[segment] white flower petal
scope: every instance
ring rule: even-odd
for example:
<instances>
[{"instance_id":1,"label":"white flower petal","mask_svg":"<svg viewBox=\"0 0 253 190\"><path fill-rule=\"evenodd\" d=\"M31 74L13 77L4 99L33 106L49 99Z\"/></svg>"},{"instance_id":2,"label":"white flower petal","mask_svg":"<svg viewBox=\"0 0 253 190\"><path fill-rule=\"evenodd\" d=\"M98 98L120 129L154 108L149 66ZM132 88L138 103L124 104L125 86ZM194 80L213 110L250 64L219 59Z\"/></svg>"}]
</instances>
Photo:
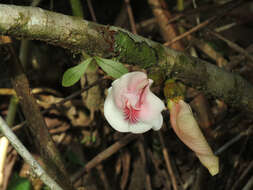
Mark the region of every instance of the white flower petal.
<instances>
[{"instance_id":1,"label":"white flower petal","mask_svg":"<svg viewBox=\"0 0 253 190\"><path fill-rule=\"evenodd\" d=\"M140 117L140 119L144 122L149 123L147 122L152 122L157 118L161 117L161 111L165 109L165 105L164 105L163 101L162 101L154 94L149 90L145 101L141 108Z\"/></svg>"},{"instance_id":2,"label":"white flower petal","mask_svg":"<svg viewBox=\"0 0 253 190\"><path fill-rule=\"evenodd\" d=\"M136 89L139 83L144 80L147 79L147 75L145 73L141 72L132 72L124 75L118 79L115 80L112 84L112 95L118 107L123 107L122 97L131 89L131 90Z\"/></svg>"},{"instance_id":3,"label":"white flower petal","mask_svg":"<svg viewBox=\"0 0 253 190\"><path fill-rule=\"evenodd\" d=\"M151 125L152 123L152 129L156 131L161 129L163 122L163 118L161 113L158 118L153 120L152 119Z\"/></svg>"},{"instance_id":4,"label":"white flower petal","mask_svg":"<svg viewBox=\"0 0 253 190\"><path fill-rule=\"evenodd\" d=\"M154 113L155 111L160 113L161 111L165 109L165 107L164 102L153 93L150 91L150 93L148 93L147 97L147 101L152 103L152 109L155 110Z\"/></svg>"},{"instance_id":5,"label":"white flower petal","mask_svg":"<svg viewBox=\"0 0 253 190\"><path fill-rule=\"evenodd\" d=\"M152 128L152 127L153 126L148 123L140 122L135 123L137 124L132 124L129 126L129 130L130 132L138 134L138 133L142 133L146 132Z\"/></svg>"},{"instance_id":6,"label":"white flower petal","mask_svg":"<svg viewBox=\"0 0 253 190\"><path fill-rule=\"evenodd\" d=\"M124 116L121 111L116 106L113 99L111 89L112 91L112 87L108 89L108 94L104 104L104 113L105 117L111 126L116 130L120 132L129 132L129 125L127 121L125 121Z\"/></svg>"},{"instance_id":7,"label":"white flower petal","mask_svg":"<svg viewBox=\"0 0 253 190\"><path fill-rule=\"evenodd\" d=\"M150 79L148 80L146 74L141 72L132 72L124 75L120 78L116 80L112 83L112 87L108 91L108 95L105 101L104 107L104 111L105 117L111 126L116 130L122 132L143 133L151 129L158 130L162 127L163 120L161 112L165 107L164 103L154 94L150 90L149 88L153 81ZM137 123L132 123L126 120L124 113L126 104L126 102L135 108L136 104L140 112L136 115ZM139 91L143 89L146 91L141 91L141 96Z\"/></svg>"}]
</instances>

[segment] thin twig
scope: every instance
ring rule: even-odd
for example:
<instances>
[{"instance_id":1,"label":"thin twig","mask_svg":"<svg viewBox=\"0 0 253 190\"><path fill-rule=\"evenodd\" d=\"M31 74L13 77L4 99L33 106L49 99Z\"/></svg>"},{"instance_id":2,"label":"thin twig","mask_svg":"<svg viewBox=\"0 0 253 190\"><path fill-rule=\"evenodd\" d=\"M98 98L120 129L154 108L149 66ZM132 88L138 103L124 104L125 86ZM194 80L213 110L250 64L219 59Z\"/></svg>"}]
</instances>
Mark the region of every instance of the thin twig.
<instances>
[{"instance_id":1,"label":"thin twig","mask_svg":"<svg viewBox=\"0 0 253 190\"><path fill-rule=\"evenodd\" d=\"M227 189L231 190L231 187L233 187L234 179L237 178L238 178L235 173L236 173L236 170L239 169L239 168L241 164L240 160L242 159L242 155L245 150L246 146L247 147L246 145L248 141L250 135L249 134L247 131L245 132L241 132L247 134L246 138L243 139L244 142L239 145L243 148L241 148L237 157L234 161L233 168L228 177L227 183L226 183L224 187L226 187L223 189L229 190ZM233 139L232 139L228 142L233 142ZM249 131L251 129L247 130ZM227 142L226 144L228 144ZM237 180L236 181L237 183Z\"/></svg>"},{"instance_id":2,"label":"thin twig","mask_svg":"<svg viewBox=\"0 0 253 190\"><path fill-rule=\"evenodd\" d=\"M130 0L125 0L125 2L128 14L131 27L132 32L135 34L137 34L137 31L135 22L132 10L130 3Z\"/></svg>"},{"instance_id":3,"label":"thin twig","mask_svg":"<svg viewBox=\"0 0 253 190\"><path fill-rule=\"evenodd\" d=\"M83 174L89 171L96 166L109 157L115 153L120 149L125 146L129 143L134 140L138 137L139 137L138 135L130 134L123 137L123 138L106 149L102 152L97 155L84 166L86 167L83 168L78 172L74 175L73 175L71 180L74 182L80 178Z\"/></svg>"},{"instance_id":4,"label":"thin twig","mask_svg":"<svg viewBox=\"0 0 253 190\"><path fill-rule=\"evenodd\" d=\"M144 138L142 134L141 137L138 143L138 148L141 155L142 163L143 164L145 169L148 170L148 168L147 155L145 150L147 150L143 147L145 146L144 143ZM151 182L151 178L150 177L149 172L146 172L145 179L145 189L148 190L152 190Z\"/></svg>"},{"instance_id":5,"label":"thin twig","mask_svg":"<svg viewBox=\"0 0 253 190\"><path fill-rule=\"evenodd\" d=\"M203 6L196 8L191 9L189 10L185 10L182 12L175 14L173 14L173 17L169 19L168 24L169 24L178 20L182 18L197 14L208 11L213 10L217 11L217 9L224 9L224 6L226 5L206 5L208 6Z\"/></svg>"},{"instance_id":6,"label":"thin twig","mask_svg":"<svg viewBox=\"0 0 253 190\"><path fill-rule=\"evenodd\" d=\"M26 121L21 122L20 124L16 125L10 129L12 129L12 131L16 131L23 127L26 123ZM0 134L0 138L4 136L3 134Z\"/></svg>"},{"instance_id":7,"label":"thin twig","mask_svg":"<svg viewBox=\"0 0 253 190\"><path fill-rule=\"evenodd\" d=\"M62 190L62 188L45 172L39 164L32 156L20 141L8 126L1 116L0 117L0 127L2 132L8 139L12 145L16 150L22 157L31 167L31 168L36 175L48 186L52 189L57 190Z\"/></svg>"},{"instance_id":8,"label":"thin twig","mask_svg":"<svg viewBox=\"0 0 253 190\"><path fill-rule=\"evenodd\" d=\"M216 62L219 67L223 67L227 66L228 61L221 55L223 54L221 54L214 49L214 48L204 41L198 39L192 36L189 38L191 38L195 46L211 58L216 61Z\"/></svg>"},{"instance_id":9,"label":"thin twig","mask_svg":"<svg viewBox=\"0 0 253 190\"><path fill-rule=\"evenodd\" d=\"M193 33L208 25L214 21L219 19L224 16L228 12L241 5L243 3L248 1L242 0L241 1L233 2L229 2L225 8L224 6L224 10L219 13L215 16L213 16L205 21L203 22L202 22L196 26L179 36L175 38L171 41L165 43L164 45L167 46L171 45L171 44L176 42L176 41L180 40Z\"/></svg>"},{"instance_id":10,"label":"thin twig","mask_svg":"<svg viewBox=\"0 0 253 190\"><path fill-rule=\"evenodd\" d=\"M167 172L163 172L159 169L159 165L154 157L154 156L149 148L148 152L148 156L151 158L151 162L152 161L157 174L162 180L165 187L165 189L170 189L171 185L171 183L168 175Z\"/></svg>"},{"instance_id":11,"label":"thin twig","mask_svg":"<svg viewBox=\"0 0 253 190\"><path fill-rule=\"evenodd\" d=\"M246 50L240 47L240 46L233 42L227 39L218 33L210 30L208 28L208 33L209 33L221 40L227 43L228 46L238 52L242 54L252 62L251 66L253 63L253 56L249 54Z\"/></svg>"},{"instance_id":12,"label":"thin twig","mask_svg":"<svg viewBox=\"0 0 253 190\"><path fill-rule=\"evenodd\" d=\"M87 0L88 8L91 15L93 21L96 22L97 22L96 16L92 5L91 0Z\"/></svg>"},{"instance_id":13,"label":"thin twig","mask_svg":"<svg viewBox=\"0 0 253 190\"><path fill-rule=\"evenodd\" d=\"M98 171L100 177L103 182L104 186L104 190L110 190L111 189L108 178L104 170L104 168L102 164L98 165L96 168Z\"/></svg>"},{"instance_id":14,"label":"thin twig","mask_svg":"<svg viewBox=\"0 0 253 190\"><path fill-rule=\"evenodd\" d=\"M240 55L232 56L230 60L231 60L230 64L227 65L226 69L230 71L236 67L245 60L245 56L241 54ZM252 54L253 52L253 44L249 45L246 49L245 47L245 51L246 51L250 54Z\"/></svg>"},{"instance_id":15,"label":"thin twig","mask_svg":"<svg viewBox=\"0 0 253 190\"><path fill-rule=\"evenodd\" d=\"M166 2L164 1L166 0L150 0L148 1L151 8L154 16L155 16L158 23L159 29L160 27L160 32L163 38L166 42L169 42L178 36L179 34L177 27L173 24L172 23L168 24L168 20L172 17L172 14L168 11L168 7ZM176 50L182 51L184 50L184 46L182 42L180 41L177 42L172 44L171 45L170 47ZM183 7L183 1L179 1L182 3L178 3L178 7L181 11Z\"/></svg>"},{"instance_id":16,"label":"thin twig","mask_svg":"<svg viewBox=\"0 0 253 190\"><path fill-rule=\"evenodd\" d=\"M245 186L244 186L242 190L248 190L252 189L253 185L253 175L248 181Z\"/></svg>"},{"instance_id":17,"label":"thin twig","mask_svg":"<svg viewBox=\"0 0 253 190\"><path fill-rule=\"evenodd\" d=\"M73 93L62 100L58 102L53 104L48 108L42 111L41 113L44 114L46 113L57 106L62 105L68 101L69 101L78 96L84 92L95 86L100 83L106 79L106 77L104 77L94 82L80 90Z\"/></svg>"},{"instance_id":18,"label":"thin twig","mask_svg":"<svg viewBox=\"0 0 253 190\"><path fill-rule=\"evenodd\" d=\"M242 183L242 181L245 177L253 168L253 161L251 161L249 165L247 167L243 172L239 178L240 179L237 179L235 183L232 187L231 190L235 190L239 188L238 187L240 183L241 181Z\"/></svg>"},{"instance_id":19,"label":"thin twig","mask_svg":"<svg viewBox=\"0 0 253 190\"><path fill-rule=\"evenodd\" d=\"M230 140L222 146L216 151L215 150L215 155L220 155L222 153L231 146L238 141L243 137L246 135L248 135L248 131L244 132L243 132L239 134Z\"/></svg>"},{"instance_id":20,"label":"thin twig","mask_svg":"<svg viewBox=\"0 0 253 190\"><path fill-rule=\"evenodd\" d=\"M159 136L160 142L162 146L162 150L164 158L168 172L171 178L172 184L174 190L178 190L178 188L176 178L173 172L172 165L171 167L170 157L166 149L163 136L161 132L161 131L158 132Z\"/></svg>"},{"instance_id":21,"label":"thin twig","mask_svg":"<svg viewBox=\"0 0 253 190\"><path fill-rule=\"evenodd\" d=\"M208 25L209 24L217 18L218 17L214 16L212 17L207 20L203 22L202 22L196 26L184 33L178 36L172 40L163 44L166 46L169 46L174 43L178 41L179 40L180 40L193 33Z\"/></svg>"},{"instance_id":22,"label":"thin twig","mask_svg":"<svg viewBox=\"0 0 253 190\"><path fill-rule=\"evenodd\" d=\"M241 182L250 171L252 170L253 166L253 161L251 161L248 165L246 169L244 169L240 177L238 178L237 176L237 179L233 185L232 184L230 189L232 190L235 190L239 188L237 188ZM245 132L243 133L247 134L247 138L246 138L244 146L242 146L243 148L241 149L239 157L240 157L240 156L242 152L245 148L246 147L245 145L251 132L252 132L251 128L250 128ZM240 161L237 161L238 166L239 165L238 162Z\"/></svg>"},{"instance_id":23,"label":"thin twig","mask_svg":"<svg viewBox=\"0 0 253 190\"><path fill-rule=\"evenodd\" d=\"M120 182L120 188L121 190L125 190L127 185L128 180L130 175L131 159L131 155L128 151L124 150L121 150L121 157L120 161L122 166L122 176Z\"/></svg>"},{"instance_id":24,"label":"thin twig","mask_svg":"<svg viewBox=\"0 0 253 190\"><path fill-rule=\"evenodd\" d=\"M215 29L215 32L221 32L232 28L233 27L238 26L238 23L234 22L230 23L229 24L218 27Z\"/></svg>"},{"instance_id":25,"label":"thin twig","mask_svg":"<svg viewBox=\"0 0 253 190\"><path fill-rule=\"evenodd\" d=\"M197 5L196 0L192 0L194 9L198 8L197 7ZM199 16L196 16L196 23L199 24L200 24L200 20Z\"/></svg>"}]
</instances>

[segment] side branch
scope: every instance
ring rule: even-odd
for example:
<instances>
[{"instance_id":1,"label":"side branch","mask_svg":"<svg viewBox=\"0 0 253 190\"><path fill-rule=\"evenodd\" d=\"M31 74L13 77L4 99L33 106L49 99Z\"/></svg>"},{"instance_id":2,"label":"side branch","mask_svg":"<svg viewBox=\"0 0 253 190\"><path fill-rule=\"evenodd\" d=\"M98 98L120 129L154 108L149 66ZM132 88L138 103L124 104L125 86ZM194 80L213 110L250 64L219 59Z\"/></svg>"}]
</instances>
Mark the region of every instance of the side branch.
<instances>
[{"instance_id":1,"label":"side branch","mask_svg":"<svg viewBox=\"0 0 253 190\"><path fill-rule=\"evenodd\" d=\"M47 185L52 189L57 190L62 190L62 188L47 174L39 164L32 156L28 151L9 127L5 121L3 120L1 116L0 117L0 130L10 141L13 146L17 151L31 167L34 173Z\"/></svg>"},{"instance_id":2,"label":"side branch","mask_svg":"<svg viewBox=\"0 0 253 190\"><path fill-rule=\"evenodd\" d=\"M0 4L0 33L20 38L37 39L69 49L73 51L84 51L90 55L97 55L103 57L114 57L125 63L137 65L146 69L151 69L158 66L167 77L173 77L188 85L200 90L207 94L221 99L230 105L251 114L253 113L253 86L238 75L227 72L211 64L200 59L195 59L185 54L165 47L160 44L134 34L119 28L101 25L74 17L48 11L38 8L7 5Z\"/></svg>"}]
</instances>

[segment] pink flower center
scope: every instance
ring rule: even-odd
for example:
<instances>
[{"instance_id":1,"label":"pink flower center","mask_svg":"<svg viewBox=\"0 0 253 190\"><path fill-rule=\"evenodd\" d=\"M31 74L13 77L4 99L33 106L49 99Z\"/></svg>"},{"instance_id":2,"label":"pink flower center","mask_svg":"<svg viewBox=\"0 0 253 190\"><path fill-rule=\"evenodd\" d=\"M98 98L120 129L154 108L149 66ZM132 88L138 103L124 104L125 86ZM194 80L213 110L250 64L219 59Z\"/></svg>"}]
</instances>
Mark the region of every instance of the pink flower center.
<instances>
[{"instance_id":1,"label":"pink flower center","mask_svg":"<svg viewBox=\"0 0 253 190\"><path fill-rule=\"evenodd\" d=\"M141 110L133 108L128 102L128 99L126 102L126 107L125 105L124 112L125 120L126 120L131 124L137 123L138 122L138 118L139 112Z\"/></svg>"},{"instance_id":2,"label":"pink flower center","mask_svg":"<svg viewBox=\"0 0 253 190\"><path fill-rule=\"evenodd\" d=\"M124 114L125 118L130 124L134 124L138 122L139 120L139 112L141 111L141 107L144 102L147 92L149 85L148 83L144 83L146 84L141 88L139 90L138 94L136 95L137 101L135 105L131 105L130 101L127 98L125 101L125 107L123 109Z\"/></svg>"}]
</instances>

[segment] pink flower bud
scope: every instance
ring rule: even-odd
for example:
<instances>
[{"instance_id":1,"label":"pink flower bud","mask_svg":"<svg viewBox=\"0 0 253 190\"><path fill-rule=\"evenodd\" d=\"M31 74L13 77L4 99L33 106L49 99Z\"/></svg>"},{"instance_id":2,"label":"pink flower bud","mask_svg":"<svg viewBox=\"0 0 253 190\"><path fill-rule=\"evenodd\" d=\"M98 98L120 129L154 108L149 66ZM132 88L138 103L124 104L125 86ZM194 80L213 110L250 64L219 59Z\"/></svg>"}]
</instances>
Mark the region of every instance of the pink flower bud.
<instances>
[{"instance_id":1,"label":"pink flower bud","mask_svg":"<svg viewBox=\"0 0 253 190\"><path fill-rule=\"evenodd\" d=\"M182 100L181 99L178 103L172 102L172 104L170 112L170 119L172 127L177 135L183 143L193 150L200 161L209 171L211 175L216 175L219 171L219 162L218 157L216 157L208 144L199 127L194 117L191 109L189 105Z\"/></svg>"},{"instance_id":2,"label":"pink flower bud","mask_svg":"<svg viewBox=\"0 0 253 190\"><path fill-rule=\"evenodd\" d=\"M163 119L161 113L162 110L165 109L164 103L156 96L150 91L150 87L153 81L150 79L148 79L146 74L141 72L132 72L124 75L120 78L116 80L112 83L112 87L108 88L108 94L105 101L104 106L104 113L105 117L111 126L116 130L122 132L143 133L151 129L158 130L162 127Z\"/></svg>"}]
</instances>

